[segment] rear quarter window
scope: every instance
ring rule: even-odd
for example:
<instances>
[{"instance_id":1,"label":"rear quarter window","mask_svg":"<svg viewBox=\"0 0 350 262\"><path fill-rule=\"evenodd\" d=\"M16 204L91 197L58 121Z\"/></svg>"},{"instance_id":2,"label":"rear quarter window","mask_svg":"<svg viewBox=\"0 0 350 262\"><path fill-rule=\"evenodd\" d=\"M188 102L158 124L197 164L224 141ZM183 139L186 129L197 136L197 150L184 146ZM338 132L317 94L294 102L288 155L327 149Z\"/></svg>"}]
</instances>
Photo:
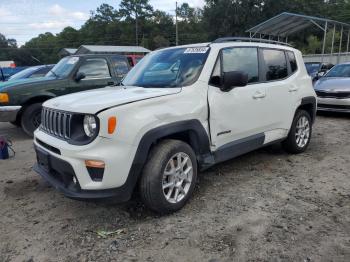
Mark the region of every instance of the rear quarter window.
<instances>
[{"instance_id":1,"label":"rear quarter window","mask_svg":"<svg viewBox=\"0 0 350 262\"><path fill-rule=\"evenodd\" d=\"M291 70L291 73L295 73L293 72L297 71L298 68L295 54L293 53L295 52L289 51L285 52L287 53L287 55L289 62Z\"/></svg>"}]
</instances>

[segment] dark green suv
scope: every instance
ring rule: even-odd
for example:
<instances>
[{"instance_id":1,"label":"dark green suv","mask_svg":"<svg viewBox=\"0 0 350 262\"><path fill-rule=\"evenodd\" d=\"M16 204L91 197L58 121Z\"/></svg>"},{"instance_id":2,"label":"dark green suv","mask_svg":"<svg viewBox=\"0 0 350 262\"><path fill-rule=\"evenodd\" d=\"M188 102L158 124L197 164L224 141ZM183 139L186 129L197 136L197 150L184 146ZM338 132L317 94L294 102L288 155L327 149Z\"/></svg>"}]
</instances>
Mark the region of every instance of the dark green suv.
<instances>
[{"instance_id":1,"label":"dark green suv","mask_svg":"<svg viewBox=\"0 0 350 262\"><path fill-rule=\"evenodd\" d=\"M109 86L118 85L123 77L126 75L130 68L126 57L121 55L76 55L63 58L59 62L45 77L33 79L29 79L0 83L0 122L11 122L17 126L21 126L28 135L32 136L35 129L40 125L41 119L41 106L44 101L59 96L72 93Z\"/></svg>"}]
</instances>

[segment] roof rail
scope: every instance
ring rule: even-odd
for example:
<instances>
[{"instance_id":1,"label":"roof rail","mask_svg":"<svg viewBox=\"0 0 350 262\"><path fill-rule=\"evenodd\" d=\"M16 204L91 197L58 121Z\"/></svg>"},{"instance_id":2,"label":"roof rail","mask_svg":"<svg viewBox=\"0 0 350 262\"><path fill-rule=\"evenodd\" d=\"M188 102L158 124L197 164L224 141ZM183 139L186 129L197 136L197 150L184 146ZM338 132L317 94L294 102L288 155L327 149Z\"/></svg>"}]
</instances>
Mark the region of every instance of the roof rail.
<instances>
[{"instance_id":1,"label":"roof rail","mask_svg":"<svg viewBox=\"0 0 350 262\"><path fill-rule=\"evenodd\" d=\"M288 46L292 46L290 44L283 42L276 41L272 40L258 38L240 37L222 37L224 38L219 38L213 41L212 43L218 43L233 42L237 41L238 42L258 42L263 43L276 44Z\"/></svg>"}]
</instances>

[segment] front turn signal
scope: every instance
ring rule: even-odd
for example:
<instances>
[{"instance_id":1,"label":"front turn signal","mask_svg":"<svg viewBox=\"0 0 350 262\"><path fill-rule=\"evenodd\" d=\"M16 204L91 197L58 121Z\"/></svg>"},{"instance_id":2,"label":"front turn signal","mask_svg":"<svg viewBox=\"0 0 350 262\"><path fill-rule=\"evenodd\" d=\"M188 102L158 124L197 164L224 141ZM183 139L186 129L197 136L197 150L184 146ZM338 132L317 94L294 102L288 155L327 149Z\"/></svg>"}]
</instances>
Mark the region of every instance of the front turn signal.
<instances>
[{"instance_id":1,"label":"front turn signal","mask_svg":"<svg viewBox=\"0 0 350 262\"><path fill-rule=\"evenodd\" d=\"M108 120L108 134L113 134L116 128L117 124L117 118L115 117L110 117Z\"/></svg>"},{"instance_id":2,"label":"front turn signal","mask_svg":"<svg viewBox=\"0 0 350 262\"><path fill-rule=\"evenodd\" d=\"M7 93L0 93L0 102L3 103L8 103L9 101L9 97Z\"/></svg>"},{"instance_id":3,"label":"front turn signal","mask_svg":"<svg viewBox=\"0 0 350 262\"><path fill-rule=\"evenodd\" d=\"M86 167L95 168L105 168L105 163L103 161L95 160L85 160L85 163Z\"/></svg>"}]
</instances>

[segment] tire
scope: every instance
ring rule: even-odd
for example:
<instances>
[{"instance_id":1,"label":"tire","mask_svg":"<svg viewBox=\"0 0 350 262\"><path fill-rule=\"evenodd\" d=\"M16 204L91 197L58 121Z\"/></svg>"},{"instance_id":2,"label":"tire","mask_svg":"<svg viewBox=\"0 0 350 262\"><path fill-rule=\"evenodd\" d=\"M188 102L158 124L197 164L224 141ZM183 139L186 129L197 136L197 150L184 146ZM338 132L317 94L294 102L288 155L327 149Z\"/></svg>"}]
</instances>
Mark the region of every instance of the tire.
<instances>
[{"instance_id":1,"label":"tire","mask_svg":"<svg viewBox=\"0 0 350 262\"><path fill-rule=\"evenodd\" d=\"M286 140L282 142L282 145L285 150L290 153L297 154L304 152L307 148L310 142L312 133L312 122L310 114L304 110L298 110L295 115L293 121L290 131ZM301 127L305 124L305 128Z\"/></svg>"},{"instance_id":2,"label":"tire","mask_svg":"<svg viewBox=\"0 0 350 262\"><path fill-rule=\"evenodd\" d=\"M21 127L21 123L20 119L16 119L15 121L10 122L11 124L17 127Z\"/></svg>"},{"instance_id":3,"label":"tire","mask_svg":"<svg viewBox=\"0 0 350 262\"><path fill-rule=\"evenodd\" d=\"M174 212L182 208L190 198L194 190L197 177L197 164L195 154L190 146L182 141L174 140L164 140L154 147L151 151L139 182L139 190L141 199L147 207L156 212L162 214L166 214ZM177 163L178 155L184 164L178 167ZM183 170L188 170L187 175ZM188 162L184 163L186 158ZM174 171L178 168L178 172ZM167 199L166 195L170 196Z\"/></svg>"},{"instance_id":4,"label":"tire","mask_svg":"<svg viewBox=\"0 0 350 262\"><path fill-rule=\"evenodd\" d=\"M21 126L24 131L28 136L33 137L33 134L35 130L39 127L41 120L41 114L42 104L40 103L35 103L26 107L23 112L21 119Z\"/></svg>"}]
</instances>

